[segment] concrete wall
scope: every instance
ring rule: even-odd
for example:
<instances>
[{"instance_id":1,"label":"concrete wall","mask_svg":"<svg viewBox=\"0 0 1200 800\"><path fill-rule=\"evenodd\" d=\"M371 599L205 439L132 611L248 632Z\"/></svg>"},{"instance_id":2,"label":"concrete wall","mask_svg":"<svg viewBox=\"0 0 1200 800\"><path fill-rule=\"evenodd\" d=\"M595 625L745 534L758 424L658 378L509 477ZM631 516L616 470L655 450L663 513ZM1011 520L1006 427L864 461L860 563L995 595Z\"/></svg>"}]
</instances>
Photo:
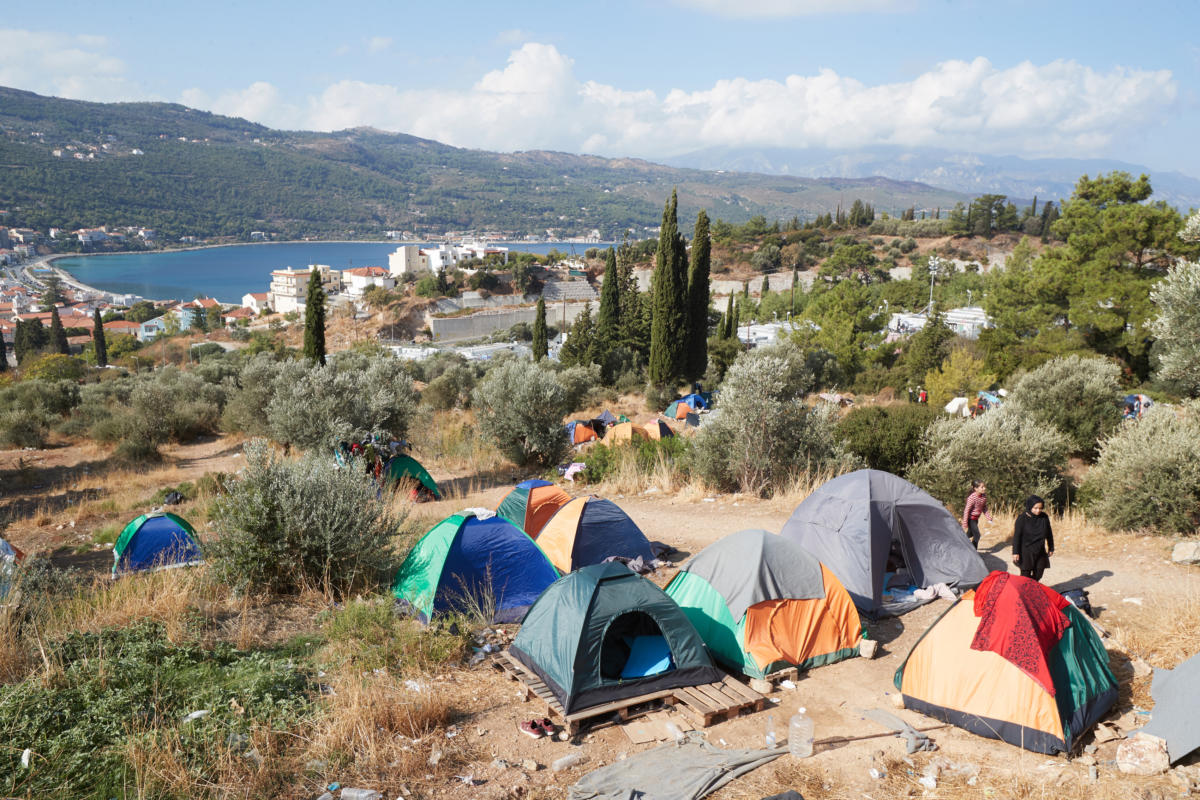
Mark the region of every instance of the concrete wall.
<instances>
[{"instance_id":1,"label":"concrete wall","mask_svg":"<svg viewBox=\"0 0 1200 800\"><path fill-rule=\"evenodd\" d=\"M433 341L441 342L472 339L484 337L522 322L532 325L536 316L536 307L507 310L492 310L456 317L434 317L427 315L426 320L431 332ZM552 326L561 327L564 317L563 304L558 303L553 305L547 305L547 323ZM569 324L584 310L586 303L566 303L565 319ZM597 307L592 303L593 314Z\"/></svg>"}]
</instances>

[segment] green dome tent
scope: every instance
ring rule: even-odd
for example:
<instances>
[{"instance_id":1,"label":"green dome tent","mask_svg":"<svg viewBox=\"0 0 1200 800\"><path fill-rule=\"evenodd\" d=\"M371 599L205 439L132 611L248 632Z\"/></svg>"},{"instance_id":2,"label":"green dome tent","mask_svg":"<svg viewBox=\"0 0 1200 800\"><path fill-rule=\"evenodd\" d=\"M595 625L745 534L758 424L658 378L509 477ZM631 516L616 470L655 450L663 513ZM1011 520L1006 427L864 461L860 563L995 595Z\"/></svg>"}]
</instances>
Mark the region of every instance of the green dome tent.
<instances>
[{"instance_id":1,"label":"green dome tent","mask_svg":"<svg viewBox=\"0 0 1200 800\"><path fill-rule=\"evenodd\" d=\"M192 527L185 519L171 513L152 513L141 515L126 525L113 547L114 561L112 572L114 577L127 573L198 564L204 561Z\"/></svg>"},{"instance_id":2,"label":"green dome tent","mask_svg":"<svg viewBox=\"0 0 1200 800\"><path fill-rule=\"evenodd\" d=\"M390 459L384 469L383 475L386 483L390 485L395 485L404 482L414 484L414 491L419 494L424 490L432 495L432 499L439 500L443 498L436 483L425 468L411 456L404 454L399 454Z\"/></svg>"},{"instance_id":3,"label":"green dome tent","mask_svg":"<svg viewBox=\"0 0 1200 800\"><path fill-rule=\"evenodd\" d=\"M714 667L702 640L681 609L661 589L620 563L610 562L584 567L555 581L529 610L509 653L540 677L568 713L625 698L667 689L705 684L721 680L722 673Z\"/></svg>"}]
</instances>

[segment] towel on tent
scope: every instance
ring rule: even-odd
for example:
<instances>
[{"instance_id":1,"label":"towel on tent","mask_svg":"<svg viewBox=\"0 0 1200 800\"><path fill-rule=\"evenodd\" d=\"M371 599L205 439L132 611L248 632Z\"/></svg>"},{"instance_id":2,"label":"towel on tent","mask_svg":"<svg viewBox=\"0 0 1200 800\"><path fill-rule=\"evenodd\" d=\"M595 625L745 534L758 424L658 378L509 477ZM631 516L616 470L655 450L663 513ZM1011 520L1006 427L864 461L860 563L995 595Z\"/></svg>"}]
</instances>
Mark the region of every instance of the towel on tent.
<instances>
[{"instance_id":1,"label":"towel on tent","mask_svg":"<svg viewBox=\"0 0 1200 800\"><path fill-rule=\"evenodd\" d=\"M995 652L1031 677L1053 697L1056 693L1046 656L1058 644L1070 623L1062 610L1069 602L1055 591L1029 578L994 571L979 585L974 602L974 614L981 618L971 645L972 650Z\"/></svg>"},{"instance_id":2,"label":"towel on tent","mask_svg":"<svg viewBox=\"0 0 1200 800\"><path fill-rule=\"evenodd\" d=\"M568 800L698 800L712 793L730 781L783 755L786 749L739 750L718 748L702 740L702 735L692 730L681 744L669 743L600 768L584 776L568 790Z\"/></svg>"}]
</instances>

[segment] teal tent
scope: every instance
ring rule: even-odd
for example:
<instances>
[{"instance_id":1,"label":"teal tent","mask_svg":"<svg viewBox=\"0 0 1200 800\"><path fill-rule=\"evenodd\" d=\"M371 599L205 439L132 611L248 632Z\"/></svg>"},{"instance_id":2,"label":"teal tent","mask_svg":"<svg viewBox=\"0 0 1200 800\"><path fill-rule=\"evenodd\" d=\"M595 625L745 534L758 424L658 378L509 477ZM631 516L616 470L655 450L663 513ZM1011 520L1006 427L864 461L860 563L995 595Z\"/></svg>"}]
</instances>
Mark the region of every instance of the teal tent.
<instances>
[{"instance_id":1,"label":"teal tent","mask_svg":"<svg viewBox=\"0 0 1200 800\"><path fill-rule=\"evenodd\" d=\"M399 454L389 460L384 469L383 475L386 483L399 485L407 484L412 486L415 495L431 495L433 499L443 499L436 483L422 465L409 455Z\"/></svg>"},{"instance_id":2,"label":"teal tent","mask_svg":"<svg viewBox=\"0 0 1200 800\"><path fill-rule=\"evenodd\" d=\"M703 642L683 611L661 589L620 563L612 562L583 567L555 581L529 610L509 653L541 678L567 713L626 698L667 689L705 684L721 680L722 674L713 664Z\"/></svg>"},{"instance_id":3,"label":"teal tent","mask_svg":"<svg viewBox=\"0 0 1200 800\"><path fill-rule=\"evenodd\" d=\"M198 564L204 561L192 527L185 519L171 513L153 513L141 515L126 525L113 547L114 563L112 572L114 577L124 573Z\"/></svg>"}]
</instances>

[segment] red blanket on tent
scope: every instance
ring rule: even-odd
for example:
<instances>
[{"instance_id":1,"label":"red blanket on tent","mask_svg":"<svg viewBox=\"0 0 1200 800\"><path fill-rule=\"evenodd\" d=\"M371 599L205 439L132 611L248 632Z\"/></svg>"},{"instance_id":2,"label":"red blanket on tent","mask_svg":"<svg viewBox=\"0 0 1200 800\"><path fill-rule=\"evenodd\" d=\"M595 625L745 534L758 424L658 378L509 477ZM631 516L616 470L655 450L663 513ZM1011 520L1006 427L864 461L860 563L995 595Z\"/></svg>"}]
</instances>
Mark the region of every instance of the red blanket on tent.
<instances>
[{"instance_id":1,"label":"red blanket on tent","mask_svg":"<svg viewBox=\"0 0 1200 800\"><path fill-rule=\"evenodd\" d=\"M994 570L978 587L974 602L974 614L981 618L971 645L974 650L995 652L1031 677L1052 696L1056 694L1046 656L1058 643L1070 623L1062 610L1069 603L1063 596L1031 579Z\"/></svg>"}]
</instances>

